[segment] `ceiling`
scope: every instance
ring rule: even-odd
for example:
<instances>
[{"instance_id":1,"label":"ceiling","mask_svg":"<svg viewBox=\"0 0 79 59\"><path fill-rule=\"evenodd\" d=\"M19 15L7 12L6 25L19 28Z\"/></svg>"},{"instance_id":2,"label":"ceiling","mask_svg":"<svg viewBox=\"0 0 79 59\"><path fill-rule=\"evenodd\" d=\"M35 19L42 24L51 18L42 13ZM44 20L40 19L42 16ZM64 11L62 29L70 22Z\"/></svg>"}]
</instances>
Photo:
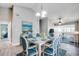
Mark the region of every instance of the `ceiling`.
<instances>
[{"instance_id":1,"label":"ceiling","mask_svg":"<svg viewBox=\"0 0 79 59\"><path fill-rule=\"evenodd\" d=\"M59 17L62 17L62 21L63 23L66 22L75 21L79 19L79 3L43 3L42 5L44 10L48 11L47 12L47 17L53 22L57 22ZM5 7L9 8L13 5L16 5L21 6L27 8L29 8L35 11L36 12L40 12L41 6L41 4L39 3L18 3L14 4L0 4L0 7ZM55 21L52 21L53 20Z\"/></svg>"}]
</instances>

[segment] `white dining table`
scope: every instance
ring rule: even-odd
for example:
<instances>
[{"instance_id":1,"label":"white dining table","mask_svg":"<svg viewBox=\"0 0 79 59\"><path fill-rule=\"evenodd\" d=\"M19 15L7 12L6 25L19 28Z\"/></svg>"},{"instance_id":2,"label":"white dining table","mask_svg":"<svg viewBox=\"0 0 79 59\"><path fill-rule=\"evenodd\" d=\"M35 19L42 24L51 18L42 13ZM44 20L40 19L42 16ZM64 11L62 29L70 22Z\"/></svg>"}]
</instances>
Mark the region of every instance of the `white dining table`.
<instances>
[{"instance_id":1,"label":"white dining table","mask_svg":"<svg viewBox=\"0 0 79 59\"><path fill-rule=\"evenodd\" d=\"M44 44L50 40L51 39L46 38L48 39L38 39L34 40L28 39L31 43L34 43L38 45L38 51L39 53L38 52L39 56L41 56L42 50L42 48L41 48Z\"/></svg>"}]
</instances>

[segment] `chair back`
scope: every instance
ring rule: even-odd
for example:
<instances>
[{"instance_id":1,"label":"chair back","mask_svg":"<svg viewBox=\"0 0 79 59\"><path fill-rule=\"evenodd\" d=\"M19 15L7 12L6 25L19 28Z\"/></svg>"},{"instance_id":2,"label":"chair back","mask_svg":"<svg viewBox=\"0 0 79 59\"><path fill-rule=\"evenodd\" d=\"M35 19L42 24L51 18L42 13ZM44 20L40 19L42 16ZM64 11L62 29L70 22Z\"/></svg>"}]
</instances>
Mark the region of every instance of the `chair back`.
<instances>
[{"instance_id":1,"label":"chair back","mask_svg":"<svg viewBox=\"0 0 79 59\"><path fill-rule=\"evenodd\" d=\"M33 36L32 37L32 32L28 32L28 38L32 38Z\"/></svg>"},{"instance_id":2,"label":"chair back","mask_svg":"<svg viewBox=\"0 0 79 59\"><path fill-rule=\"evenodd\" d=\"M28 43L26 38L25 37L21 37L21 43L24 51L27 51L28 49Z\"/></svg>"},{"instance_id":3,"label":"chair back","mask_svg":"<svg viewBox=\"0 0 79 59\"><path fill-rule=\"evenodd\" d=\"M37 32L36 37L40 37L40 34L38 33Z\"/></svg>"},{"instance_id":4,"label":"chair back","mask_svg":"<svg viewBox=\"0 0 79 59\"><path fill-rule=\"evenodd\" d=\"M60 42L60 37L58 36L59 37L55 37L53 41L53 47L52 45L53 51L53 55L57 54L57 51L61 41Z\"/></svg>"},{"instance_id":5,"label":"chair back","mask_svg":"<svg viewBox=\"0 0 79 59\"><path fill-rule=\"evenodd\" d=\"M62 36L59 36L58 39L58 49L60 47L62 40Z\"/></svg>"},{"instance_id":6,"label":"chair back","mask_svg":"<svg viewBox=\"0 0 79 59\"><path fill-rule=\"evenodd\" d=\"M49 36L53 37L54 35L54 29L50 29L49 32Z\"/></svg>"}]
</instances>

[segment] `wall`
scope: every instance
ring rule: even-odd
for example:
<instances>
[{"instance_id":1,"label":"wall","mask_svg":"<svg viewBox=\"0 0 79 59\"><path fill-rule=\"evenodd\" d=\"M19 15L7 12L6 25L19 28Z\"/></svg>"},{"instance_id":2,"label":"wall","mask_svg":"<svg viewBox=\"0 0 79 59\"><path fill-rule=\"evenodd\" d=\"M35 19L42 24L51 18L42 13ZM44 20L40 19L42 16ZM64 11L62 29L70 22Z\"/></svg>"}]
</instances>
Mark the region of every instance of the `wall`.
<instances>
[{"instance_id":1,"label":"wall","mask_svg":"<svg viewBox=\"0 0 79 59\"><path fill-rule=\"evenodd\" d=\"M48 17L48 34L50 29L54 29L53 20L55 19L50 20Z\"/></svg>"},{"instance_id":2,"label":"wall","mask_svg":"<svg viewBox=\"0 0 79 59\"><path fill-rule=\"evenodd\" d=\"M8 14L9 10L8 8L4 8L0 7L0 23L2 21L3 22L7 22L9 19L9 12Z\"/></svg>"},{"instance_id":3,"label":"wall","mask_svg":"<svg viewBox=\"0 0 79 59\"><path fill-rule=\"evenodd\" d=\"M13 13L12 26L12 44L14 45L18 45L20 42L20 35L22 32L22 21L28 22L32 22L33 26L33 33L35 33L39 32L39 20L37 20L37 17L36 19L34 11L28 8L26 8L18 6L15 5L13 8Z\"/></svg>"},{"instance_id":4,"label":"wall","mask_svg":"<svg viewBox=\"0 0 79 59\"><path fill-rule=\"evenodd\" d=\"M79 31L79 21L75 23L75 30L78 31ZM76 35L75 36L75 42L79 43L79 34L78 34Z\"/></svg>"}]
</instances>

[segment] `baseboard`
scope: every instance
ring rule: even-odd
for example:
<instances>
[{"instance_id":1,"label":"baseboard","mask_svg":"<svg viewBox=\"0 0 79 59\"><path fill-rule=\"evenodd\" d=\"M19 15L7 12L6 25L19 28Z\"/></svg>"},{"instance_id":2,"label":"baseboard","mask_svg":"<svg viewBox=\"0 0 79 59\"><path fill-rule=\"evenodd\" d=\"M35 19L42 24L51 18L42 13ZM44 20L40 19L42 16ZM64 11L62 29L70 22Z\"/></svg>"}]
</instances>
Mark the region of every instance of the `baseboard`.
<instances>
[{"instance_id":1,"label":"baseboard","mask_svg":"<svg viewBox=\"0 0 79 59\"><path fill-rule=\"evenodd\" d=\"M12 46L20 46L20 43L12 43Z\"/></svg>"}]
</instances>

